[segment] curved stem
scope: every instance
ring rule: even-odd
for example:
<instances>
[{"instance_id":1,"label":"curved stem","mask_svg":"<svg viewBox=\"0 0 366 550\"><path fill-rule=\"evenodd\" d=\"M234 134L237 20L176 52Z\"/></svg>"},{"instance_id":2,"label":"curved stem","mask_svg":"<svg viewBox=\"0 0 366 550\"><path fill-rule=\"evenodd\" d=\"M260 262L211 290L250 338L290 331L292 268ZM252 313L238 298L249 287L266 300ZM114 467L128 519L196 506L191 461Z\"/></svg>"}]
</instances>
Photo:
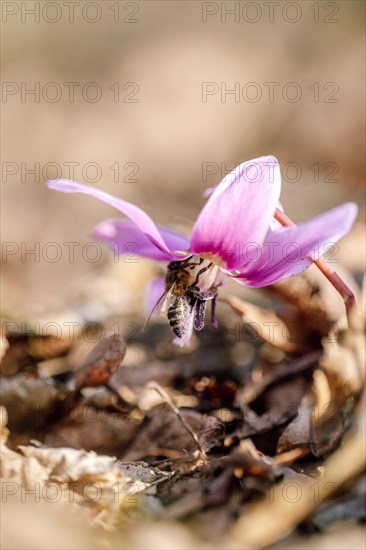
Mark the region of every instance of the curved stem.
<instances>
[{"instance_id":1,"label":"curved stem","mask_svg":"<svg viewBox=\"0 0 366 550\"><path fill-rule=\"evenodd\" d=\"M355 303L355 297L353 292L338 274L325 263L323 259L315 259L310 256L310 257L314 263L330 282L337 291L338 291L345 303L347 318L351 310ZM287 215L277 208L275 212L274 217L282 226L288 226L288 227L296 225Z\"/></svg>"}]
</instances>

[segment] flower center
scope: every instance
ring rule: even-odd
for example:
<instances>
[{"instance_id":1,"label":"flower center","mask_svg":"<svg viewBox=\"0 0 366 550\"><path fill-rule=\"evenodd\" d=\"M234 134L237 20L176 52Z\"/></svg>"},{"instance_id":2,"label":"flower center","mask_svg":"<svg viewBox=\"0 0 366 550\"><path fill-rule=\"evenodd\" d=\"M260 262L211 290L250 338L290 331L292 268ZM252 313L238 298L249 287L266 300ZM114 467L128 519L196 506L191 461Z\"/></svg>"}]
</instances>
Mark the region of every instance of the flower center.
<instances>
[{"instance_id":1,"label":"flower center","mask_svg":"<svg viewBox=\"0 0 366 550\"><path fill-rule=\"evenodd\" d=\"M227 265L225 261L221 257L216 254L213 254L209 252L201 254L199 256L211 262L216 266L223 269L227 269Z\"/></svg>"}]
</instances>

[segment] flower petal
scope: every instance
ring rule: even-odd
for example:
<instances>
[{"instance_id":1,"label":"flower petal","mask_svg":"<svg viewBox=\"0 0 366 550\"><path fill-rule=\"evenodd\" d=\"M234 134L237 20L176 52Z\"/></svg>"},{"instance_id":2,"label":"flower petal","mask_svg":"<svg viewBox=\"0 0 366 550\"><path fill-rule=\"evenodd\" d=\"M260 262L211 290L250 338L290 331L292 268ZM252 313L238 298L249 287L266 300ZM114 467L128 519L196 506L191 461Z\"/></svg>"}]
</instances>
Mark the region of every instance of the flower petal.
<instances>
[{"instance_id":1,"label":"flower petal","mask_svg":"<svg viewBox=\"0 0 366 550\"><path fill-rule=\"evenodd\" d=\"M48 187L54 190L66 193L83 193L94 197L112 206L121 212L131 220L146 236L154 245L162 251L169 254L170 250L152 219L140 208L128 202L113 196L99 189L83 184L68 180L61 179L59 180L48 180Z\"/></svg>"},{"instance_id":2,"label":"flower petal","mask_svg":"<svg viewBox=\"0 0 366 550\"><path fill-rule=\"evenodd\" d=\"M349 232L356 217L358 209L354 203L345 203L306 222L292 227L285 227L269 233L265 241L259 258L247 264L246 268L234 278L238 278L243 285L254 287L260 287L269 285L288 277L302 272L312 264L311 257L317 259L325 253L336 242Z\"/></svg>"},{"instance_id":3,"label":"flower petal","mask_svg":"<svg viewBox=\"0 0 366 550\"><path fill-rule=\"evenodd\" d=\"M192 233L191 248L196 254L208 253L219 256L227 268L232 270L239 269L243 264L242 256L238 249L249 242L262 243L269 229L270 223L279 199L281 183L280 169L277 159L272 156L265 156L243 163L226 176L218 186L213 191L195 223Z\"/></svg>"},{"instance_id":4,"label":"flower petal","mask_svg":"<svg viewBox=\"0 0 366 550\"><path fill-rule=\"evenodd\" d=\"M130 222L119 219L110 219L102 222L95 227L92 231L93 237L103 241L109 245L109 248L119 255L133 254L161 261L170 261L174 259L183 259L184 255L164 252L155 246L151 241L137 226ZM185 250L189 248L189 243L187 239L179 234L162 226L156 226L170 250Z\"/></svg>"}]
</instances>

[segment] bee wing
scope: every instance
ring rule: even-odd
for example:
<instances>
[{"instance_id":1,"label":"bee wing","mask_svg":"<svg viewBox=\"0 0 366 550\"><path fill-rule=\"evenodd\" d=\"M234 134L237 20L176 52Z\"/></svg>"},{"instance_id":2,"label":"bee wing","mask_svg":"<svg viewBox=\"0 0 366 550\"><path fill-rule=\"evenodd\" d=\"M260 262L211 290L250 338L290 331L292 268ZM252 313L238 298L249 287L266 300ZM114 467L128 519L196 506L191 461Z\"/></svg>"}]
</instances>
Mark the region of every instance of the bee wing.
<instances>
[{"instance_id":1,"label":"bee wing","mask_svg":"<svg viewBox=\"0 0 366 550\"><path fill-rule=\"evenodd\" d=\"M161 299L162 300L160 309L160 313L166 314L164 313L166 313L170 303L171 297L174 291L175 286L174 282L171 287L166 291L164 293L160 299L159 298L159 303Z\"/></svg>"},{"instance_id":2,"label":"bee wing","mask_svg":"<svg viewBox=\"0 0 366 550\"><path fill-rule=\"evenodd\" d=\"M161 296L159 298L152 309L145 322L142 330L144 331L148 323L155 314L164 313L166 310L166 304L167 302L170 298L172 290L172 288L167 291L165 290Z\"/></svg>"}]
</instances>

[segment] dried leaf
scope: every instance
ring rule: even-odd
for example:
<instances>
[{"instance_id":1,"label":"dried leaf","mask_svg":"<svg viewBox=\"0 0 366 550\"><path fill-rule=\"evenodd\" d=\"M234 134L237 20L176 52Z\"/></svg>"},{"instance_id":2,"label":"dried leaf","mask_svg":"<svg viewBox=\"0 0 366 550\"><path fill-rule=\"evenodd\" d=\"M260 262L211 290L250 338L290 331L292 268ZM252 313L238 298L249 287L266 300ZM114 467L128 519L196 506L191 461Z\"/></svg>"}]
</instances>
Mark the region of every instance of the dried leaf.
<instances>
[{"instance_id":1,"label":"dried leaf","mask_svg":"<svg viewBox=\"0 0 366 550\"><path fill-rule=\"evenodd\" d=\"M310 427L311 407L312 403L309 395L306 395L302 400L296 416L286 427L282 433L277 444L277 453L284 453L299 448L309 449L310 445Z\"/></svg>"},{"instance_id":2,"label":"dried leaf","mask_svg":"<svg viewBox=\"0 0 366 550\"><path fill-rule=\"evenodd\" d=\"M58 401L58 388L54 382L45 380L26 373L20 373L13 377L5 377L1 379L0 390L0 404L6 407L9 418L9 425L11 430L17 433L26 432L30 430L35 430L44 424L47 415L53 408Z\"/></svg>"},{"instance_id":3,"label":"dried leaf","mask_svg":"<svg viewBox=\"0 0 366 550\"><path fill-rule=\"evenodd\" d=\"M117 371L120 367L126 351L126 344L122 336L117 333L103 335L99 342L91 351L83 363L74 376L75 391L77 391L84 387L93 387L106 384L109 380Z\"/></svg>"},{"instance_id":4,"label":"dried leaf","mask_svg":"<svg viewBox=\"0 0 366 550\"><path fill-rule=\"evenodd\" d=\"M70 447L76 449L92 450L99 453L121 457L135 436L139 428L139 425L143 417L133 410L125 413L115 411L113 412L100 409L80 403L65 417L55 425L44 435L43 440L47 445L57 447Z\"/></svg>"}]
</instances>

